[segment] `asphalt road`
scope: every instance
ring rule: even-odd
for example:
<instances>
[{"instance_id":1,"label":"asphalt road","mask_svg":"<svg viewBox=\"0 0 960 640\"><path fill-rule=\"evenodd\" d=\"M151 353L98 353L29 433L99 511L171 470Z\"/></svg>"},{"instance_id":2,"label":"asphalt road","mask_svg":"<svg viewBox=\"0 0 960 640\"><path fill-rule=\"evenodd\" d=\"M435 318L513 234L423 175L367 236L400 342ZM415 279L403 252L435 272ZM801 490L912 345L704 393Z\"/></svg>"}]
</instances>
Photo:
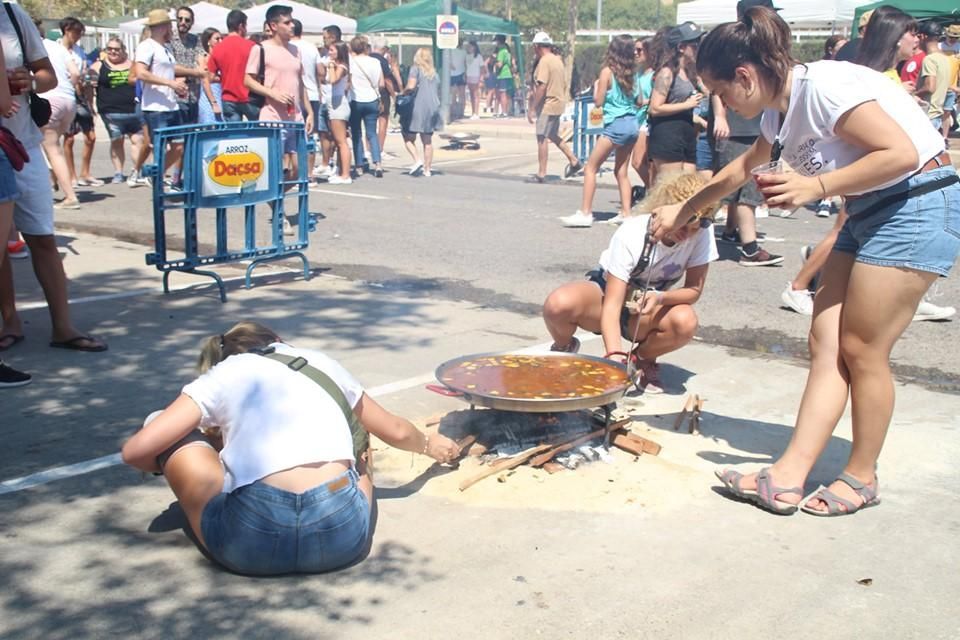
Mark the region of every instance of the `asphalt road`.
<instances>
[{"instance_id":1,"label":"asphalt road","mask_svg":"<svg viewBox=\"0 0 960 640\"><path fill-rule=\"evenodd\" d=\"M580 277L595 264L615 228L603 223L588 229L564 229L555 218L578 209L581 190L577 183L528 184L523 181L536 164L529 140L492 140L479 152L440 152L434 178L413 178L402 172L406 157L387 160L385 178L363 177L349 186L331 187L310 196L311 211L322 213L308 253L312 266L349 279L372 281L392 290L403 290L535 315L547 294L560 283ZM805 357L808 319L781 307L780 292L800 267L800 247L819 241L834 221L815 217L812 211L800 210L788 218L771 217L760 221L760 230L767 235L765 248L786 258L782 266L754 268L739 267L735 247L720 245L721 260L712 266L704 296L697 306L701 321L699 337L706 342L745 347L778 356ZM894 359L898 375L940 389L960 393L960 349L956 347L957 321L913 323L895 348ZM109 185L80 194L87 203L81 211L57 212L60 225L151 244L153 227L149 190ZM932 302L943 305L960 305L960 289L955 278L941 280L932 291ZM601 187L593 204L599 218L613 216L618 206L614 188ZM239 215L230 220L231 244L237 246L243 234ZM97 149L96 175L108 175L104 149ZM212 225L201 224L201 242L213 242ZM173 238L180 214L171 211L168 218ZM386 148L401 152L397 139L390 137ZM265 224L257 232L265 240Z\"/></svg>"}]
</instances>

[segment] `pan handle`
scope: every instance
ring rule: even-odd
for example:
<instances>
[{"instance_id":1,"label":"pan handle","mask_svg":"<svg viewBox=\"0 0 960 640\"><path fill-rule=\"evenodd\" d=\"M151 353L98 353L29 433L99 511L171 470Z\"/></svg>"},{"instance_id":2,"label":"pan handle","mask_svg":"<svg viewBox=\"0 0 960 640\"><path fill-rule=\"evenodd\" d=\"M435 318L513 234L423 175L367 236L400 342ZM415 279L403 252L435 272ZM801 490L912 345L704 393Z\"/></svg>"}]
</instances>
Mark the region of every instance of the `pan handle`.
<instances>
[{"instance_id":1,"label":"pan handle","mask_svg":"<svg viewBox=\"0 0 960 640\"><path fill-rule=\"evenodd\" d=\"M452 390L442 385L429 384L424 387L428 390L441 395L451 397L462 397L464 394L460 392Z\"/></svg>"}]
</instances>

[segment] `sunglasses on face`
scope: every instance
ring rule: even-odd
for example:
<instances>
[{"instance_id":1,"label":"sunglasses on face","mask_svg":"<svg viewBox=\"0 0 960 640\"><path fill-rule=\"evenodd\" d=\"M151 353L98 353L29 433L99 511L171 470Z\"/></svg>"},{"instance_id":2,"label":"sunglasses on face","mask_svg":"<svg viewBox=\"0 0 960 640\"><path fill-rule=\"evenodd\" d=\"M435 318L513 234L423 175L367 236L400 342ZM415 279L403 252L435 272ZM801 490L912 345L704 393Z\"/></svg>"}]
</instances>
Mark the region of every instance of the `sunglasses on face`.
<instances>
[{"instance_id":1,"label":"sunglasses on face","mask_svg":"<svg viewBox=\"0 0 960 640\"><path fill-rule=\"evenodd\" d=\"M176 21L180 22L193 23L193 19L189 17L178 17Z\"/></svg>"},{"instance_id":2,"label":"sunglasses on face","mask_svg":"<svg viewBox=\"0 0 960 640\"><path fill-rule=\"evenodd\" d=\"M122 49L117 47L107 47L106 50L109 53L118 53L122 52Z\"/></svg>"}]
</instances>

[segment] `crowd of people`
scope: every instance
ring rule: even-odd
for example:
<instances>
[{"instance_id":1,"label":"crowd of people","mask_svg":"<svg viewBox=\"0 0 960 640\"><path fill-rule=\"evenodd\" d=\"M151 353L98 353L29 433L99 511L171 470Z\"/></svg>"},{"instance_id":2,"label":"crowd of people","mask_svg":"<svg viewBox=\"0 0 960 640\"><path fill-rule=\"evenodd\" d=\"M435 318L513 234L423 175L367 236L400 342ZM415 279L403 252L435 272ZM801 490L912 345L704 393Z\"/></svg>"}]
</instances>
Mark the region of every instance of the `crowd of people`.
<instances>
[{"instance_id":1,"label":"crowd of people","mask_svg":"<svg viewBox=\"0 0 960 640\"><path fill-rule=\"evenodd\" d=\"M556 288L542 310L556 352L578 352L577 329L597 332L611 358L629 340L640 387L651 393L662 390L657 359L691 341L698 326L696 311L719 242L737 243L743 266L768 266L783 261L759 246L755 220L760 206L791 210L810 204L829 215L834 198L841 202L834 229L806 255L804 268L787 288L809 303L811 363L793 437L782 457L755 475L727 469L717 475L730 493L779 514L848 515L879 503L877 463L894 406L889 354L937 278L949 274L960 248L960 179L945 150L956 119L958 25L919 24L896 7L880 6L863 20L861 39L826 41L823 60L801 65L791 55L791 31L768 0L740 0L737 20L705 33L691 22L661 29L650 39L612 38L592 96L603 131L582 166L558 133L568 94L558 50L546 32L534 36L535 64L526 115L536 127L539 168L532 181L544 183L550 144L567 156L569 174L584 172L581 209L561 220L568 227L590 227L598 171L612 154L620 201L619 228L586 279ZM322 48L306 41L290 6L272 5L261 35L252 36L242 10L228 13L225 34L212 27L194 36L192 10L181 6L173 23L165 9L148 12L143 38L131 57L116 38L92 64L77 46L85 27L75 17L61 20L61 41L46 40L20 6L7 4L0 20L0 220L0 352L26 339L15 304L7 234L22 233L51 312L51 347L93 352L107 350L106 342L73 326L64 273L53 235L53 210L81 207L75 188L101 185L89 172L98 115L109 133L115 183L150 184L141 171L151 152L151 132L170 126L251 120L298 122L319 141L317 158L300 158L292 135L284 140L285 162L292 171L305 159L327 185L346 185L363 175L382 177L383 143L395 108L413 175L432 176L432 135L441 125L438 76L431 49L419 48L406 75L386 43L357 36L346 42L335 25L324 30ZM126 463L165 475L201 545L222 565L245 574L327 571L358 560L369 541L372 492L366 434L445 463L460 455L458 444L442 436L428 437L375 403L347 371L322 354L292 347L266 326L244 322L208 340L200 357L200 374L168 408L151 416L122 449ZM453 117L478 116L486 85L488 109L498 116L514 114L519 78L513 53L499 35L495 53L483 62L474 41L452 54ZM835 482L803 502L803 486L850 398L854 436L849 461ZM181 182L182 143L172 141L161 174L175 189ZM0 386L19 386L31 376L0 362ZM711 220L722 205L727 226L715 235ZM79 172L73 163L73 139L84 138ZM47 114L30 102L45 97ZM129 172L124 146L131 142ZM55 206L54 187L65 195Z\"/></svg>"}]
</instances>

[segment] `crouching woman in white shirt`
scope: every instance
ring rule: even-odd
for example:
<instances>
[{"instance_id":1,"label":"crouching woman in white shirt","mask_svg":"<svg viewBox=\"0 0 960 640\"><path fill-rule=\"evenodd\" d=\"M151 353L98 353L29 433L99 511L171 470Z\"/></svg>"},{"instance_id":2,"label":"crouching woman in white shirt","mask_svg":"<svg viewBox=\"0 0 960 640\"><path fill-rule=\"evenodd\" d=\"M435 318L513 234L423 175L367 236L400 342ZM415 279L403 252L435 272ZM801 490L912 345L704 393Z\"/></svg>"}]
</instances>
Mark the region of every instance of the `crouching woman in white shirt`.
<instances>
[{"instance_id":1,"label":"crouching woman in white shirt","mask_svg":"<svg viewBox=\"0 0 960 640\"><path fill-rule=\"evenodd\" d=\"M598 267L587 274L587 280L568 283L553 291L544 303L543 318L554 340L553 351L577 352L580 343L573 334L580 328L601 334L606 354L620 351L622 338L639 342L634 352L639 370L638 386L648 393L663 392L656 359L687 344L695 334L699 321L693 307L702 293L710 261L717 260L718 254L711 224L703 217L715 210L715 204L701 208L695 221L680 227L669 237L653 245L646 270L638 267L647 237L649 213L634 214L627 218L611 239L609 246L600 256ZM697 174L679 174L661 179L634 211L649 211L656 207L685 201L707 182ZM627 301L639 302L643 298L643 307L638 309ZM682 287L673 288L682 278ZM642 297L645 286L649 293Z\"/></svg>"},{"instance_id":2,"label":"crouching woman in white shirt","mask_svg":"<svg viewBox=\"0 0 960 640\"><path fill-rule=\"evenodd\" d=\"M202 375L184 388L179 397L123 445L123 461L143 471L163 473L181 505L197 538L215 560L234 572L255 575L326 572L357 561L369 546L372 485L363 460L366 431L400 449L425 454L440 462L450 462L460 454L456 443L440 434L427 437L406 420L389 413L365 393L362 386L336 362L318 352L294 348L282 342L270 328L246 321L207 341L198 363ZM199 430L220 427L221 451Z\"/></svg>"}]
</instances>

